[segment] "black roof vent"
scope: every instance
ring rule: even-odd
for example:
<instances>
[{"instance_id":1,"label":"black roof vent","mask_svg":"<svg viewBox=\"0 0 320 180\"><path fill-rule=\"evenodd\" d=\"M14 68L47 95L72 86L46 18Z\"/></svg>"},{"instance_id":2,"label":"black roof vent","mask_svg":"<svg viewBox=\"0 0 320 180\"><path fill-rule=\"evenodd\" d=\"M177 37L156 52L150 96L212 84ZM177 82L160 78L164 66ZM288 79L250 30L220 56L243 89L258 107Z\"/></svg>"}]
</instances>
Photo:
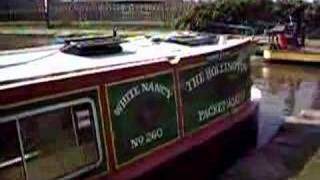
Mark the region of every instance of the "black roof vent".
<instances>
[{"instance_id":1,"label":"black roof vent","mask_svg":"<svg viewBox=\"0 0 320 180\"><path fill-rule=\"evenodd\" d=\"M181 34L174 36L169 37L166 41L169 42L184 45L191 46L195 46L208 45L215 44L219 41L218 40L217 36L209 34L203 34L198 33L194 34Z\"/></svg>"},{"instance_id":2,"label":"black roof vent","mask_svg":"<svg viewBox=\"0 0 320 180\"><path fill-rule=\"evenodd\" d=\"M121 39L117 37L96 37L92 38L77 38L69 39L65 40L65 46L60 50L65 53L78 55L81 56L88 56L105 55L109 55L119 53L123 52L122 51L122 47L119 45L124 41L121 41Z\"/></svg>"}]
</instances>

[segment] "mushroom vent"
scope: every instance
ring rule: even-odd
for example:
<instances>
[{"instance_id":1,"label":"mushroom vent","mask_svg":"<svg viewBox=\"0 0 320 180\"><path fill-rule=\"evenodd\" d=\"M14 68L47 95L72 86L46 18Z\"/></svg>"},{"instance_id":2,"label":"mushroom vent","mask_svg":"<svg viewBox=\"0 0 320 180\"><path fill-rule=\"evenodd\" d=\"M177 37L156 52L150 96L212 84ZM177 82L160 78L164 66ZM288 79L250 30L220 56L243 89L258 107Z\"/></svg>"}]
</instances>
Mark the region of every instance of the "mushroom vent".
<instances>
[{"instance_id":1,"label":"mushroom vent","mask_svg":"<svg viewBox=\"0 0 320 180\"><path fill-rule=\"evenodd\" d=\"M209 34L191 33L186 33L188 34L183 33L182 34L178 34L170 37L167 39L167 42L169 42L183 45L190 46L195 46L210 45L215 44L219 41L218 40L217 36Z\"/></svg>"},{"instance_id":2,"label":"mushroom vent","mask_svg":"<svg viewBox=\"0 0 320 180\"><path fill-rule=\"evenodd\" d=\"M97 38L83 38L71 39L65 40L65 46L60 50L65 53L78 55L81 56L89 56L104 55L108 55L120 53L122 52L122 48L120 45L122 41L118 38L112 37L101 37Z\"/></svg>"}]
</instances>

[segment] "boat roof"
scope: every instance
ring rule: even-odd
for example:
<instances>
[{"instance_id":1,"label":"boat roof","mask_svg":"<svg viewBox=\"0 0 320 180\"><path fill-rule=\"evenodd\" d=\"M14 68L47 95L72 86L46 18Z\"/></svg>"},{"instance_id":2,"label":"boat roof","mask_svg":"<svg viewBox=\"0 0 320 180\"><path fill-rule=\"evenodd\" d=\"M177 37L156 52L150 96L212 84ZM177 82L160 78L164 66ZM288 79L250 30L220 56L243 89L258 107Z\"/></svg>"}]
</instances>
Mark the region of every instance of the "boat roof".
<instances>
[{"instance_id":1,"label":"boat roof","mask_svg":"<svg viewBox=\"0 0 320 180\"><path fill-rule=\"evenodd\" d=\"M281 33L285 32L286 26L284 25L277 25L272 28L273 29L268 30L268 33L271 34Z\"/></svg>"},{"instance_id":2,"label":"boat roof","mask_svg":"<svg viewBox=\"0 0 320 180\"><path fill-rule=\"evenodd\" d=\"M85 57L61 52L60 49L63 45L48 46L39 48L0 52L0 90L8 89L26 85L38 83L85 75L131 67L140 66L161 62L169 62L173 59L182 58L204 54L219 51L239 45L250 41L250 38L241 38L227 39L224 43L220 43L208 45L195 46L193 47L166 42L154 43L151 39L144 36L128 39L128 42L122 43L123 52L115 55L105 55Z\"/></svg>"}]
</instances>

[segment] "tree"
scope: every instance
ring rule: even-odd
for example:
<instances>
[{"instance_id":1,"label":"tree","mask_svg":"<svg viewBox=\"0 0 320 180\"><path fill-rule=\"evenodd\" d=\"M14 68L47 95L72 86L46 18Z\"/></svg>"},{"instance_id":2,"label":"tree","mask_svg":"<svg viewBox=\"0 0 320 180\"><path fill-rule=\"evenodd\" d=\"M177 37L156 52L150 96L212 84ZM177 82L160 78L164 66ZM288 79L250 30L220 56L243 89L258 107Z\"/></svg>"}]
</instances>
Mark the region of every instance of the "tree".
<instances>
[{"instance_id":1,"label":"tree","mask_svg":"<svg viewBox=\"0 0 320 180\"><path fill-rule=\"evenodd\" d=\"M272 1L274 0L221 0L208 3L203 3L197 6L192 10L185 16L179 19L176 27L181 28L202 29L207 26L211 22L217 22L237 24L244 24L256 26L261 24L265 26L264 28L268 27L270 23L271 24L282 23L287 23L289 20L289 16L292 15L298 17L298 11L303 11L300 9L305 9L305 22L309 28L318 27L320 16L320 0L316 0L313 4L300 0ZM262 29L264 27L259 27Z\"/></svg>"}]
</instances>

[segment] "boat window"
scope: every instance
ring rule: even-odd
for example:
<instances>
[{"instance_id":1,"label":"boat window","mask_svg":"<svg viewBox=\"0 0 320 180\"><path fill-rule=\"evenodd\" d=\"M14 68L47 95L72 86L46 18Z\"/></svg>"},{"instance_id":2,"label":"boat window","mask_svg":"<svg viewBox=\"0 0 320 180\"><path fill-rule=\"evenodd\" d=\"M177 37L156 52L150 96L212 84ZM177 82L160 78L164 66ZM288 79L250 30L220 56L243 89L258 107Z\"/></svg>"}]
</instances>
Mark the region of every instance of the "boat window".
<instances>
[{"instance_id":1,"label":"boat window","mask_svg":"<svg viewBox=\"0 0 320 180\"><path fill-rule=\"evenodd\" d=\"M9 125L4 126L0 126L2 128L9 129L6 127L12 124L12 130L1 131L1 138L5 135L10 137L10 142L6 145L4 151L10 151L6 154L0 156L0 162L5 161L8 163L11 161L18 161L16 163L7 165L16 177L19 170L24 169L20 179L24 179L23 174L25 173L28 179L52 179L64 177L73 177L88 168L97 164L100 156L95 128L95 112L93 108L93 103L87 102L82 102L70 105L61 104L36 110L17 116L16 121L10 121ZM5 179L3 175L0 167L0 179ZM17 146L13 147L13 143L17 144L21 143L21 147ZM20 137L14 136L14 132L16 134L20 133ZM16 141L11 141L11 137L15 137ZM24 158L21 158L21 151L24 155ZM16 127L13 122L18 122ZM2 170L7 174L8 170Z\"/></svg>"},{"instance_id":2,"label":"boat window","mask_svg":"<svg viewBox=\"0 0 320 180\"><path fill-rule=\"evenodd\" d=\"M21 153L19 145L18 134L16 126L16 121L10 121L12 122L2 123L0 125L0 179L5 180L13 179L17 180L24 179L24 171L22 162L21 157Z\"/></svg>"}]
</instances>

